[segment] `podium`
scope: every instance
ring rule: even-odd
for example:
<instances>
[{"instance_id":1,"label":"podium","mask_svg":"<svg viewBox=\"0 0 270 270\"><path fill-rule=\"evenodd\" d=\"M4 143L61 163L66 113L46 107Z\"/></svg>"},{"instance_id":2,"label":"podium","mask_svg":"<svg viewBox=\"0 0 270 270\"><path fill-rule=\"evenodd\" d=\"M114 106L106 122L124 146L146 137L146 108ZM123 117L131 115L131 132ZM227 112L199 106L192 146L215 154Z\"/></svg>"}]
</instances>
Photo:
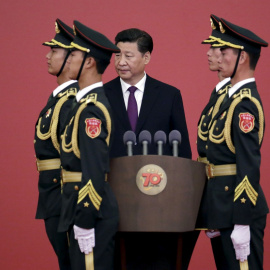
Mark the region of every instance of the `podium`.
<instances>
[{"instance_id":1,"label":"podium","mask_svg":"<svg viewBox=\"0 0 270 270\"><path fill-rule=\"evenodd\" d=\"M206 179L205 170L205 164L187 159L178 157L151 155L138 155L136 156L129 156L111 159L110 172L108 176L108 180L115 195L118 201L120 217L119 224L119 232L170 232L179 233L178 246L179 252L181 255L182 245L182 238L181 233L194 230L203 191ZM180 261L182 256L178 256L177 269L181 269ZM122 258L122 269L125 269L124 262L126 258Z\"/></svg>"}]
</instances>

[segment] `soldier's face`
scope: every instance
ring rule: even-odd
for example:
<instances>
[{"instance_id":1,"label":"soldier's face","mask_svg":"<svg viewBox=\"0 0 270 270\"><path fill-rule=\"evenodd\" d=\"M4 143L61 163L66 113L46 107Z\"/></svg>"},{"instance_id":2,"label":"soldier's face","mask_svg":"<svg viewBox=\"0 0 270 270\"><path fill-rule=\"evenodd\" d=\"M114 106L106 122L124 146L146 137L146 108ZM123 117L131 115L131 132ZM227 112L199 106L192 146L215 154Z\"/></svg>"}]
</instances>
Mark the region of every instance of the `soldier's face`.
<instances>
[{"instance_id":1,"label":"soldier's face","mask_svg":"<svg viewBox=\"0 0 270 270\"><path fill-rule=\"evenodd\" d=\"M51 48L51 49L47 55L46 56L48 67L48 72L52 75L57 75L61 68L64 61L65 57L67 53L67 50L62 48Z\"/></svg>"},{"instance_id":2,"label":"soldier's face","mask_svg":"<svg viewBox=\"0 0 270 270\"><path fill-rule=\"evenodd\" d=\"M220 74L224 77L230 77L232 74L234 70L237 58L237 56L238 50L231 48L223 48L225 49L221 49L221 57L219 61L219 66Z\"/></svg>"},{"instance_id":3,"label":"soldier's face","mask_svg":"<svg viewBox=\"0 0 270 270\"><path fill-rule=\"evenodd\" d=\"M121 78L127 83L131 85L135 85L144 75L145 65L149 63L151 57L150 52L145 52L147 53L143 54L138 50L137 42L120 42L116 45L121 51L120 53L116 53L115 56L115 67L116 71Z\"/></svg>"},{"instance_id":4,"label":"soldier's face","mask_svg":"<svg viewBox=\"0 0 270 270\"><path fill-rule=\"evenodd\" d=\"M219 69L219 65L218 61L219 61L221 57L221 53L220 48L216 48L210 47L210 48L207 53L209 69L212 71L218 71Z\"/></svg>"},{"instance_id":5,"label":"soldier's face","mask_svg":"<svg viewBox=\"0 0 270 270\"><path fill-rule=\"evenodd\" d=\"M83 52L78 50L74 50L76 51L72 51L69 56L67 61L69 64L69 75L70 79L76 79L80 69L81 65L83 61Z\"/></svg>"}]
</instances>

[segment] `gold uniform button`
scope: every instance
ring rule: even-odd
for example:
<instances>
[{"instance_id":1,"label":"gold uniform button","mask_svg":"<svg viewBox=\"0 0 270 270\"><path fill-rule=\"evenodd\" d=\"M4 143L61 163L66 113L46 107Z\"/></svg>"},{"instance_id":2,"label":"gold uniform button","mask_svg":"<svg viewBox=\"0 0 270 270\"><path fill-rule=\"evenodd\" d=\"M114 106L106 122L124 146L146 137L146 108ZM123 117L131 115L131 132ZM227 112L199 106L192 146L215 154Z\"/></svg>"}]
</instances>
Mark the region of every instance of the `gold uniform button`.
<instances>
[{"instance_id":1,"label":"gold uniform button","mask_svg":"<svg viewBox=\"0 0 270 270\"><path fill-rule=\"evenodd\" d=\"M74 188L77 192L79 189L79 188L76 184L76 186L74 186Z\"/></svg>"},{"instance_id":2,"label":"gold uniform button","mask_svg":"<svg viewBox=\"0 0 270 270\"><path fill-rule=\"evenodd\" d=\"M205 128L206 124L206 123L204 123L203 125Z\"/></svg>"},{"instance_id":3,"label":"gold uniform button","mask_svg":"<svg viewBox=\"0 0 270 270\"><path fill-rule=\"evenodd\" d=\"M206 145L205 148L208 149L208 145Z\"/></svg>"},{"instance_id":4,"label":"gold uniform button","mask_svg":"<svg viewBox=\"0 0 270 270\"><path fill-rule=\"evenodd\" d=\"M220 129L217 127L216 130L217 131Z\"/></svg>"},{"instance_id":5,"label":"gold uniform button","mask_svg":"<svg viewBox=\"0 0 270 270\"><path fill-rule=\"evenodd\" d=\"M225 191L228 191L229 189L229 187L227 186L225 186Z\"/></svg>"},{"instance_id":6,"label":"gold uniform button","mask_svg":"<svg viewBox=\"0 0 270 270\"><path fill-rule=\"evenodd\" d=\"M53 180L54 183L57 183L58 181L55 177Z\"/></svg>"}]
</instances>

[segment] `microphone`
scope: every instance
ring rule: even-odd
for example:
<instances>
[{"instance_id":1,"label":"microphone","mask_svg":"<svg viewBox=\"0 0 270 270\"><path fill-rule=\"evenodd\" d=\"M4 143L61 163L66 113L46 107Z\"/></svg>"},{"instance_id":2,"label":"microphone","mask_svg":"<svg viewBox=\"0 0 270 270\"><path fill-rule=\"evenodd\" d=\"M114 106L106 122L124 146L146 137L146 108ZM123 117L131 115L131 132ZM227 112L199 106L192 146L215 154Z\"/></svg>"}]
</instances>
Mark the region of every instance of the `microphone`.
<instances>
[{"instance_id":1,"label":"microphone","mask_svg":"<svg viewBox=\"0 0 270 270\"><path fill-rule=\"evenodd\" d=\"M166 143L167 138L165 132L160 130L161 131L157 131L154 136L154 142L157 144L158 148L158 155L162 155L163 153L163 144L167 144Z\"/></svg>"},{"instance_id":2,"label":"microphone","mask_svg":"<svg viewBox=\"0 0 270 270\"><path fill-rule=\"evenodd\" d=\"M172 130L169 135L169 143L172 145L173 149L173 155L174 157L178 157L178 146L180 145L181 141L181 133L177 130Z\"/></svg>"},{"instance_id":3,"label":"microphone","mask_svg":"<svg viewBox=\"0 0 270 270\"><path fill-rule=\"evenodd\" d=\"M151 142L151 135L149 131L145 130L143 131L139 134L139 143L141 143L143 147L143 155L147 155L148 153L148 144L152 143Z\"/></svg>"},{"instance_id":4,"label":"microphone","mask_svg":"<svg viewBox=\"0 0 270 270\"><path fill-rule=\"evenodd\" d=\"M124 144L127 145L127 152L128 156L132 156L133 154L132 146L133 148L133 146L136 142L136 136L134 132L132 131L127 131L124 133L123 140Z\"/></svg>"}]
</instances>

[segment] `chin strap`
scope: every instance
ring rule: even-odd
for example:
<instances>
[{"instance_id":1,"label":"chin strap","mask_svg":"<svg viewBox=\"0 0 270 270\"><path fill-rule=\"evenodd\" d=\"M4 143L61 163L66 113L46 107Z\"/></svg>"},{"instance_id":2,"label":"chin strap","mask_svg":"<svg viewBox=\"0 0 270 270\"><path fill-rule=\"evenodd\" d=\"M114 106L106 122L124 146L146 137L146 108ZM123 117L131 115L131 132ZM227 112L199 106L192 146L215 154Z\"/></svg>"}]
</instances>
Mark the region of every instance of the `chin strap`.
<instances>
[{"instance_id":1,"label":"chin strap","mask_svg":"<svg viewBox=\"0 0 270 270\"><path fill-rule=\"evenodd\" d=\"M79 71L76 79L78 81L81 74L81 72L83 68L85 62L88 54L89 53L85 52L83 60Z\"/></svg>"},{"instance_id":2,"label":"chin strap","mask_svg":"<svg viewBox=\"0 0 270 270\"><path fill-rule=\"evenodd\" d=\"M62 72L66 63L67 60L71 52L72 51L68 50L67 54L60 69L60 70L56 76L59 77L59 76Z\"/></svg>"},{"instance_id":3,"label":"chin strap","mask_svg":"<svg viewBox=\"0 0 270 270\"><path fill-rule=\"evenodd\" d=\"M235 66L234 70L231 76L230 75L231 79L234 77L237 70L238 65L240 57L242 50L239 49L239 51Z\"/></svg>"}]
</instances>

